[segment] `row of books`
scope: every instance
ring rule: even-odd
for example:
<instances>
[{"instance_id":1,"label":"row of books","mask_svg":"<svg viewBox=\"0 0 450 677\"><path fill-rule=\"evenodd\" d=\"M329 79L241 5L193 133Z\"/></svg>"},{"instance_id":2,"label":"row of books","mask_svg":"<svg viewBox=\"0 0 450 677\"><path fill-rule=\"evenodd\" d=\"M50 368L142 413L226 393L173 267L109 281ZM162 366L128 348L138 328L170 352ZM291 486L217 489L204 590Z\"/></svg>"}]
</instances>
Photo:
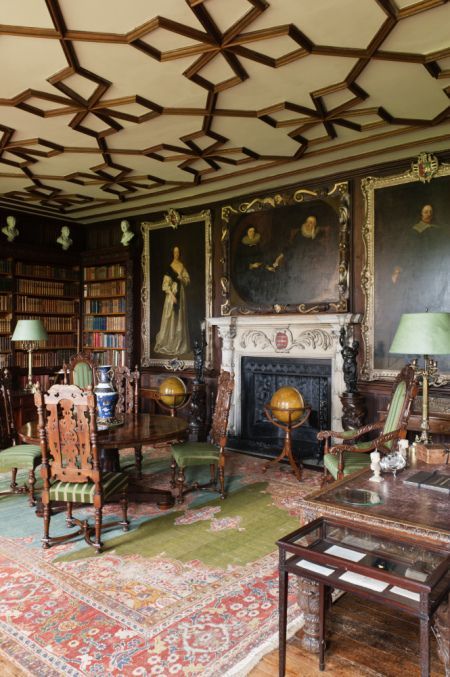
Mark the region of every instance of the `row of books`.
<instances>
[{"instance_id":1,"label":"row of books","mask_svg":"<svg viewBox=\"0 0 450 677\"><path fill-rule=\"evenodd\" d=\"M106 348L125 348L125 336L123 335L100 333L92 332L94 333L88 333L84 335L84 343L86 347L95 348L105 347Z\"/></svg>"},{"instance_id":2,"label":"row of books","mask_svg":"<svg viewBox=\"0 0 450 677\"><path fill-rule=\"evenodd\" d=\"M50 299L51 298L46 299L23 296L18 295L16 299L16 308L17 312L45 313L64 314L75 314L75 301L70 300Z\"/></svg>"},{"instance_id":3,"label":"row of books","mask_svg":"<svg viewBox=\"0 0 450 677\"><path fill-rule=\"evenodd\" d=\"M70 332L74 333L77 332L77 322L75 318L69 317L54 317L44 316L40 318L47 332ZM36 315L23 315L20 319L36 319Z\"/></svg>"},{"instance_id":4,"label":"row of books","mask_svg":"<svg viewBox=\"0 0 450 677\"><path fill-rule=\"evenodd\" d=\"M9 336L0 336L0 351L4 352L8 352L11 351L11 340Z\"/></svg>"},{"instance_id":5,"label":"row of books","mask_svg":"<svg viewBox=\"0 0 450 677\"><path fill-rule=\"evenodd\" d=\"M78 297L78 286L70 282L63 282L45 281L37 280L19 279L17 289L19 293L45 296L74 297Z\"/></svg>"},{"instance_id":6,"label":"row of books","mask_svg":"<svg viewBox=\"0 0 450 677\"><path fill-rule=\"evenodd\" d=\"M84 319L84 328L86 331L93 330L120 331L125 331L125 316L114 316L110 317L102 316L86 316Z\"/></svg>"},{"instance_id":7,"label":"row of books","mask_svg":"<svg viewBox=\"0 0 450 677\"><path fill-rule=\"evenodd\" d=\"M88 267L84 269L84 280L104 280L121 277L125 277L126 273L125 265L119 264L111 264L113 265L103 266Z\"/></svg>"},{"instance_id":8,"label":"row of books","mask_svg":"<svg viewBox=\"0 0 450 677\"><path fill-rule=\"evenodd\" d=\"M125 366L125 351L111 350L107 350L103 351L93 351L92 355L96 363L100 365Z\"/></svg>"},{"instance_id":9,"label":"row of books","mask_svg":"<svg viewBox=\"0 0 450 677\"><path fill-rule=\"evenodd\" d=\"M84 285L84 297L118 295L125 295L125 280L114 280L116 281L97 282L89 283Z\"/></svg>"},{"instance_id":10,"label":"row of books","mask_svg":"<svg viewBox=\"0 0 450 677\"><path fill-rule=\"evenodd\" d=\"M0 273L3 274L11 274L12 272L12 260L10 259L0 259Z\"/></svg>"},{"instance_id":11,"label":"row of books","mask_svg":"<svg viewBox=\"0 0 450 677\"><path fill-rule=\"evenodd\" d=\"M10 333L11 331L11 319L9 318L0 318L0 333Z\"/></svg>"},{"instance_id":12,"label":"row of books","mask_svg":"<svg viewBox=\"0 0 450 677\"><path fill-rule=\"evenodd\" d=\"M10 312L11 306L10 301L10 297L6 295L0 295L0 312Z\"/></svg>"},{"instance_id":13,"label":"row of books","mask_svg":"<svg viewBox=\"0 0 450 677\"><path fill-rule=\"evenodd\" d=\"M22 275L37 278L61 279L74 281L74 282L78 281L78 268L70 268L48 265L32 264L21 262L16 262L16 275Z\"/></svg>"},{"instance_id":14,"label":"row of books","mask_svg":"<svg viewBox=\"0 0 450 677\"><path fill-rule=\"evenodd\" d=\"M86 300L84 306L84 310L87 315L91 313L98 314L121 313L125 313L126 302L125 298L113 298L115 299L92 300Z\"/></svg>"},{"instance_id":15,"label":"row of books","mask_svg":"<svg viewBox=\"0 0 450 677\"><path fill-rule=\"evenodd\" d=\"M63 363L67 363L74 352L73 348L68 350L60 350L41 352L33 352L33 367L57 367L62 366ZM17 366L24 368L27 368L28 364L28 355L25 353L17 353L15 358Z\"/></svg>"}]
</instances>

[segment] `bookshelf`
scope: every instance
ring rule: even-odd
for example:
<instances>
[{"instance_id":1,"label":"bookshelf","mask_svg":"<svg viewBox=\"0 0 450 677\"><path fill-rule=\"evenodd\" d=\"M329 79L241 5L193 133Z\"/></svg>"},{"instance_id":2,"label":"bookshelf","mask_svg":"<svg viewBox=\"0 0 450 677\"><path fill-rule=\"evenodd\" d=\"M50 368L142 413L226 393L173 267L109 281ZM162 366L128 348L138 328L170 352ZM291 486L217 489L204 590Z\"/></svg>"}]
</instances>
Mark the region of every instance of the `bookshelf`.
<instances>
[{"instance_id":1,"label":"bookshelf","mask_svg":"<svg viewBox=\"0 0 450 677\"><path fill-rule=\"evenodd\" d=\"M80 280L79 266L64 265L37 264L17 260L15 264L15 305L14 314L15 320L40 318L48 334L48 340L40 345L33 353L33 373L38 375L42 387L49 386L49 374L54 374L78 349ZM27 369L27 352L18 344L14 350L14 364L21 369Z\"/></svg>"},{"instance_id":2,"label":"bookshelf","mask_svg":"<svg viewBox=\"0 0 450 677\"><path fill-rule=\"evenodd\" d=\"M11 258L4 258L0 260L0 368L10 367L12 363L11 343L12 325L12 316L13 306L12 301L14 288L13 271L13 262Z\"/></svg>"},{"instance_id":3,"label":"bookshelf","mask_svg":"<svg viewBox=\"0 0 450 677\"><path fill-rule=\"evenodd\" d=\"M98 364L110 364L114 366L125 366L127 362L127 332L126 328L127 320L127 267L126 262L115 262L107 265L89 265L83 268L83 283L82 344L83 350L89 350Z\"/></svg>"}]
</instances>

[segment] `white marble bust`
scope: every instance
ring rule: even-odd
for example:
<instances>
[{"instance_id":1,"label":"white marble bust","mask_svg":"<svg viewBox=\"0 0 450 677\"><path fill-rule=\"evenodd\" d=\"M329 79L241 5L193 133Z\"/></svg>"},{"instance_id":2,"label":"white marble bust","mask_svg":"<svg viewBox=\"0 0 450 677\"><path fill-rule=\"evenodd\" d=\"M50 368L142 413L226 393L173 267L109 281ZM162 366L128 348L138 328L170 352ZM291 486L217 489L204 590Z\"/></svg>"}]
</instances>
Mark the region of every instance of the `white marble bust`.
<instances>
[{"instance_id":1,"label":"white marble bust","mask_svg":"<svg viewBox=\"0 0 450 677\"><path fill-rule=\"evenodd\" d=\"M131 227L129 222L126 220L122 220L120 226L121 224L122 235L121 240L121 244L122 242L123 246L128 246L130 241L134 237L134 233L131 231Z\"/></svg>"},{"instance_id":2,"label":"white marble bust","mask_svg":"<svg viewBox=\"0 0 450 677\"><path fill-rule=\"evenodd\" d=\"M19 231L16 226L16 220L14 216L7 216L6 221L7 225L2 228L2 232L7 236L8 242L12 242L19 234Z\"/></svg>"}]
</instances>

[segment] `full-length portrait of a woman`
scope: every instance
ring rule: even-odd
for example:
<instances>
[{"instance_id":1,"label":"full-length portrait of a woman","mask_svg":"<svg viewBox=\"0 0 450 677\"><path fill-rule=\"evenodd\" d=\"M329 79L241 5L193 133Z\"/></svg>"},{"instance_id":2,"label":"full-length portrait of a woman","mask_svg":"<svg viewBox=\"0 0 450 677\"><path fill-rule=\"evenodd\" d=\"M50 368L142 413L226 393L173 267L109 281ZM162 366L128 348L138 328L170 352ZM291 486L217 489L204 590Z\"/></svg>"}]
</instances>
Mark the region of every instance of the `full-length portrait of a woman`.
<instances>
[{"instance_id":1,"label":"full-length portrait of a woman","mask_svg":"<svg viewBox=\"0 0 450 677\"><path fill-rule=\"evenodd\" d=\"M186 354L191 351L188 323L185 288L190 284L189 274L180 258L180 248L176 245L173 249L173 258L163 276L162 289L165 295L160 327L155 340L155 352L174 356Z\"/></svg>"}]
</instances>

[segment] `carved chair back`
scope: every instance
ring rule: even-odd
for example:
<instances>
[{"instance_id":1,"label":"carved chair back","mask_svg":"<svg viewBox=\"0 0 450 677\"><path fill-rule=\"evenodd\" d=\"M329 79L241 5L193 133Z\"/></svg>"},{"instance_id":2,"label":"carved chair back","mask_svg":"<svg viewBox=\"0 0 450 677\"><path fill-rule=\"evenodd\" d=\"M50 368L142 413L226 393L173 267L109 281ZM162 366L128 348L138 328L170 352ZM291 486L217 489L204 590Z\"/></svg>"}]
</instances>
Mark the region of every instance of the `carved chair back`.
<instances>
[{"instance_id":1,"label":"carved chair back","mask_svg":"<svg viewBox=\"0 0 450 677\"><path fill-rule=\"evenodd\" d=\"M139 409L139 385L140 373L137 364L133 372L126 366L113 367L113 384L118 394L118 399L116 407L116 414L132 413L137 414Z\"/></svg>"},{"instance_id":2,"label":"carved chair back","mask_svg":"<svg viewBox=\"0 0 450 677\"><path fill-rule=\"evenodd\" d=\"M217 395L210 434L210 439L212 443L224 448L226 442L229 413L231 403L231 399L234 387L234 375L227 371L221 371L218 381Z\"/></svg>"},{"instance_id":3,"label":"carved chair back","mask_svg":"<svg viewBox=\"0 0 450 677\"><path fill-rule=\"evenodd\" d=\"M64 378L64 384L68 383L76 385L82 388L86 388L90 385L95 386L97 382L97 376L96 372L97 364L92 356L90 352L83 352L83 351L71 356L68 364L63 364Z\"/></svg>"},{"instance_id":4,"label":"carved chair back","mask_svg":"<svg viewBox=\"0 0 450 677\"><path fill-rule=\"evenodd\" d=\"M48 490L51 478L66 482L84 483L90 480L96 483L100 489L101 474L99 467L99 456L97 446L96 423L96 406L95 397L90 386L85 391L75 385L60 384L51 386L46 394L37 387L35 395L35 402L38 413L38 423L40 443L42 455L42 476L44 480L44 488Z\"/></svg>"},{"instance_id":5,"label":"carved chair back","mask_svg":"<svg viewBox=\"0 0 450 677\"><path fill-rule=\"evenodd\" d=\"M5 368L0 371L0 450L8 448L16 444L17 438L13 415L11 396L11 375L8 369Z\"/></svg>"},{"instance_id":6,"label":"carved chair back","mask_svg":"<svg viewBox=\"0 0 450 677\"><path fill-rule=\"evenodd\" d=\"M392 393L387 415L383 429L384 434L391 432L400 428L404 428L404 437L406 434L406 429L411 406L418 390L418 384L415 372L411 365L406 365L398 374L393 384ZM394 440L391 440L386 443L387 448L391 448Z\"/></svg>"}]
</instances>

